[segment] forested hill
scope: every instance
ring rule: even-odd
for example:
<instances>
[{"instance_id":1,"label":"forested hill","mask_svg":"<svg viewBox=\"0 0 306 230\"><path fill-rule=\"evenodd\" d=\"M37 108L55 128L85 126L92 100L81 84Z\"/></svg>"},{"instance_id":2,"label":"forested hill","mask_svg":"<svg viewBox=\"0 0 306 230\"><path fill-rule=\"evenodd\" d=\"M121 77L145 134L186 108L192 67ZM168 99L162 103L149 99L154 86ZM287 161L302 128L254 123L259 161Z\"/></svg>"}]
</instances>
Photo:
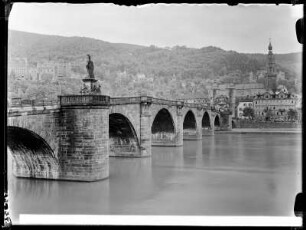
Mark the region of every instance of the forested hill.
<instances>
[{"instance_id":1,"label":"forested hill","mask_svg":"<svg viewBox=\"0 0 306 230\"><path fill-rule=\"evenodd\" d=\"M199 49L178 46L167 48L160 48L153 45L149 47L127 44L112 43L90 38L80 37L70 37L43 35L11 30L9 33L9 54L13 57L27 57L29 63L34 65L38 62L49 61L67 61L73 64L72 70L73 74L86 75L86 55L90 54L95 65L95 75L100 79L113 95L124 96L137 93L137 90L146 90L155 96L159 96L171 98L184 97L200 97L207 94L206 88L208 79L213 79L218 78L225 82L235 81L240 82L246 82L251 72L256 75L261 71L266 69L266 54L245 54L232 51L226 51L216 47L206 47ZM276 54L275 57L278 70L285 72L288 83L291 88L295 78L300 78L301 72L301 68L296 68L301 66L301 53L292 53L288 54ZM137 81L141 77L141 82ZM135 78L136 80L130 81Z\"/></svg>"}]
</instances>

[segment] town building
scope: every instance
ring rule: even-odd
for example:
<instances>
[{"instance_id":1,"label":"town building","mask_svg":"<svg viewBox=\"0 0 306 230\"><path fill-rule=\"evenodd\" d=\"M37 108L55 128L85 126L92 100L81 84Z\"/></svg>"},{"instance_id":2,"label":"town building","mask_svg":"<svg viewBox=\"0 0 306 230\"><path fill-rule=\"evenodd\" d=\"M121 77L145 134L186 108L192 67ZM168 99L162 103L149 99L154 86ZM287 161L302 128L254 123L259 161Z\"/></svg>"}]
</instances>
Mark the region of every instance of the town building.
<instances>
[{"instance_id":1,"label":"town building","mask_svg":"<svg viewBox=\"0 0 306 230\"><path fill-rule=\"evenodd\" d=\"M16 58L9 57L8 64L8 76L16 79L23 80L21 79L36 81L49 79L53 80L57 80L58 77L62 77L69 78L71 75L71 64L64 62L41 62L33 64L29 63L27 58L22 58L14 57Z\"/></svg>"},{"instance_id":2,"label":"town building","mask_svg":"<svg viewBox=\"0 0 306 230\"><path fill-rule=\"evenodd\" d=\"M291 119L290 114L287 113L291 110L293 110L297 112L297 108L298 96L289 92L288 91L285 86L281 85L277 86L277 75L275 69L275 61L272 49L271 41L270 40L268 48L267 68L267 72L265 76L265 86L266 90L264 93L260 93L256 95L253 102L254 108L255 117L262 120L286 121Z\"/></svg>"},{"instance_id":3,"label":"town building","mask_svg":"<svg viewBox=\"0 0 306 230\"><path fill-rule=\"evenodd\" d=\"M58 80L58 78L69 78L71 75L71 63L61 62L46 62L42 63L38 63L37 66L38 75L39 75L38 79L41 80L46 80L47 78L53 80Z\"/></svg>"},{"instance_id":4,"label":"town building","mask_svg":"<svg viewBox=\"0 0 306 230\"><path fill-rule=\"evenodd\" d=\"M54 63L55 72L55 76L58 77L64 77L69 78L71 74L71 64L69 63L65 63L65 62L63 63Z\"/></svg>"},{"instance_id":5,"label":"town building","mask_svg":"<svg viewBox=\"0 0 306 230\"><path fill-rule=\"evenodd\" d=\"M291 109L296 111L297 109L297 103L298 99L297 95L292 94L288 92L276 91L277 92L270 91L268 91L263 94L260 94L256 96L253 103L254 103L254 109L255 117L259 119L260 120L276 120L285 121L290 119L288 112Z\"/></svg>"},{"instance_id":6,"label":"town building","mask_svg":"<svg viewBox=\"0 0 306 230\"><path fill-rule=\"evenodd\" d=\"M302 122L302 99L301 95L297 95L296 107L297 113L297 120L298 122Z\"/></svg>"},{"instance_id":7,"label":"town building","mask_svg":"<svg viewBox=\"0 0 306 230\"><path fill-rule=\"evenodd\" d=\"M10 57L8 61L8 76L12 76L16 79L23 79L28 80L29 76L28 69L28 62L27 58L12 58Z\"/></svg>"},{"instance_id":8,"label":"town building","mask_svg":"<svg viewBox=\"0 0 306 230\"><path fill-rule=\"evenodd\" d=\"M237 99L242 98L253 98L259 93L264 93L266 90L263 84L259 83L247 83L243 84L235 84L235 91L236 97ZM219 84L217 93L218 95L222 95L226 94L228 87L232 85L233 84Z\"/></svg>"},{"instance_id":9,"label":"town building","mask_svg":"<svg viewBox=\"0 0 306 230\"><path fill-rule=\"evenodd\" d=\"M37 65L37 69L39 76L39 80L48 80L46 79L54 80L55 78L55 69L53 63L47 62L45 63L38 63Z\"/></svg>"},{"instance_id":10,"label":"town building","mask_svg":"<svg viewBox=\"0 0 306 230\"><path fill-rule=\"evenodd\" d=\"M40 80L39 78L39 74L36 66L34 67L35 66L31 66L28 68L29 80L35 81L39 81Z\"/></svg>"}]
</instances>

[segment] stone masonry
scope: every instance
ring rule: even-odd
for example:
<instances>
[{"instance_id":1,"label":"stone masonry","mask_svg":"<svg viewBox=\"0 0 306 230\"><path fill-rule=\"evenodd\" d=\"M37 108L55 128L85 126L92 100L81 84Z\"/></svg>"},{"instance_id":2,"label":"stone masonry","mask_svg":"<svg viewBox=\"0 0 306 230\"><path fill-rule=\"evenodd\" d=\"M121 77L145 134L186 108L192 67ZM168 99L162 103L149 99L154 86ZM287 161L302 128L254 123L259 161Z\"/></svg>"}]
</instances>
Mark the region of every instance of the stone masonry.
<instances>
[{"instance_id":1,"label":"stone masonry","mask_svg":"<svg viewBox=\"0 0 306 230\"><path fill-rule=\"evenodd\" d=\"M109 156L119 157L151 157L151 145L172 146L183 146L183 139L201 139L204 134L202 124L204 113L209 115L210 129L205 131L205 135L213 135L215 117L219 115L221 124L229 129L231 128L231 120L229 116L223 116L207 107L195 104L159 99L145 96L130 98L112 98L102 95L71 95L58 97L60 103L48 109L42 108L38 110L35 106L29 107L19 107L9 108L8 117L8 146L14 159L14 166L13 170L15 175L21 177L84 181L94 181L109 178ZM128 129L133 130L133 136L126 137L122 134L115 147L109 136L110 128L110 119L111 115L114 123L119 118L117 124L129 124L123 129L113 129L113 138L117 138L116 132ZM155 135L152 131L154 121L161 111L164 111L173 127L171 133L158 133L161 127L154 127ZM183 125L188 112L191 118L188 122L193 122L191 132L185 131ZM131 151L122 151L129 143L137 146ZM117 151L111 152L110 148ZM124 146L119 145L124 142Z\"/></svg>"}]
</instances>

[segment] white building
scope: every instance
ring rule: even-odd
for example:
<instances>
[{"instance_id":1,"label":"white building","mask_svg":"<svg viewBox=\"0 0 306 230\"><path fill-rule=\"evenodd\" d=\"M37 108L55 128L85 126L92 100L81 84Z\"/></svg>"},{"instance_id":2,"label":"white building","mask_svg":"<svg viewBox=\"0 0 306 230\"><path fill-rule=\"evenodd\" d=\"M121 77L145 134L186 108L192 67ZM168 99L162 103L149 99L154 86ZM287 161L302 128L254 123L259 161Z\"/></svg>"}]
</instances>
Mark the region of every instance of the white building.
<instances>
[{"instance_id":1,"label":"white building","mask_svg":"<svg viewBox=\"0 0 306 230\"><path fill-rule=\"evenodd\" d=\"M270 91L268 91L263 94L260 94L255 97L254 102L255 116L258 118L263 119L261 120L266 119L266 117L269 110L270 112L270 116L272 120L277 119L287 120L289 119L288 114L287 114L290 109L297 110L296 106L298 99L297 95L292 94L288 92L278 91L274 92Z\"/></svg>"}]
</instances>

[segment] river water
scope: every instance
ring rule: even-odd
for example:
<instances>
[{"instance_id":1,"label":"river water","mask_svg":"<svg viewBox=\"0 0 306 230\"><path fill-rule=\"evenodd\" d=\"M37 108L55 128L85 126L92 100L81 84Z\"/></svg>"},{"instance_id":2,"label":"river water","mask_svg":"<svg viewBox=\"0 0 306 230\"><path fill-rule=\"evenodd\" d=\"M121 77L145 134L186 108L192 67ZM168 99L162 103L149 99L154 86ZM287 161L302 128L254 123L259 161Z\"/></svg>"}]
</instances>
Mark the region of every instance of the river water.
<instances>
[{"instance_id":1,"label":"river water","mask_svg":"<svg viewBox=\"0 0 306 230\"><path fill-rule=\"evenodd\" d=\"M294 202L296 194L301 191L301 147L302 139L300 134L217 134L213 136L203 136L203 140L193 141L184 141L184 147L152 147L152 158L110 158L110 175L109 179L96 182L78 182L26 179L13 177L11 170L11 155L8 156L9 192L9 210L13 224L17 224L19 220L19 214L51 214L136 215L205 215L268 216L294 216Z\"/></svg>"}]
</instances>

